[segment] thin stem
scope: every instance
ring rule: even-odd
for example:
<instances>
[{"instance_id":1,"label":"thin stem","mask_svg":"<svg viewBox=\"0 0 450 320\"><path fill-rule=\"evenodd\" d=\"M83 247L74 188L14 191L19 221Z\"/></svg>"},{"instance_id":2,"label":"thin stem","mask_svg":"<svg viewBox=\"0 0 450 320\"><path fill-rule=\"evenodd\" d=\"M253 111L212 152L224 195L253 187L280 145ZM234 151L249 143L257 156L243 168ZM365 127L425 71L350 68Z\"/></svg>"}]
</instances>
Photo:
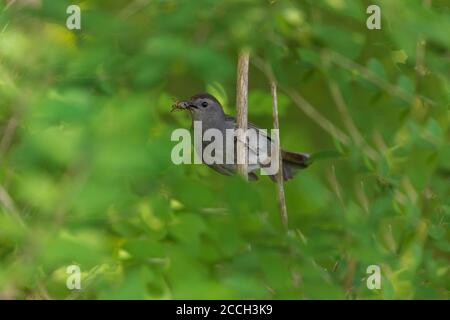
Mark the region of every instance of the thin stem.
<instances>
[{"instance_id":1,"label":"thin stem","mask_svg":"<svg viewBox=\"0 0 450 320\"><path fill-rule=\"evenodd\" d=\"M351 137L357 146L361 148L364 153L372 160L377 160L378 156L377 152L371 147L367 143L357 128L350 115L347 106L337 83L333 80L328 80L331 95L339 112L341 116L345 126Z\"/></svg>"},{"instance_id":2,"label":"thin stem","mask_svg":"<svg viewBox=\"0 0 450 320\"><path fill-rule=\"evenodd\" d=\"M300 94L293 90L289 88L284 88L283 91L288 95L298 108L299 108L308 116L327 132L337 140L344 145L349 145L350 141L349 137L342 131L338 128L329 120L325 117L304 98Z\"/></svg>"},{"instance_id":3,"label":"thin stem","mask_svg":"<svg viewBox=\"0 0 450 320\"><path fill-rule=\"evenodd\" d=\"M281 220L283 225L287 230L288 226L288 217L285 196L283 180L283 166L280 147L280 139L279 133L276 135L276 139L275 143L276 145L275 152L276 150L275 159L279 164L278 171L276 175L276 179L278 196L278 200ZM277 91L277 87L276 83L273 79L271 82L272 108L273 118L273 128L279 131L278 106Z\"/></svg>"},{"instance_id":4,"label":"thin stem","mask_svg":"<svg viewBox=\"0 0 450 320\"><path fill-rule=\"evenodd\" d=\"M327 132L334 138L344 145L350 145L350 140L348 136L323 115L305 99L298 93L290 87L283 86L277 85L281 90L285 92L298 108L300 109L323 129ZM274 80L275 78L270 68L260 57L254 56L252 59L252 63L260 70L263 72L270 81Z\"/></svg>"},{"instance_id":5,"label":"thin stem","mask_svg":"<svg viewBox=\"0 0 450 320\"><path fill-rule=\"evenodd\" d=\"M415 99L420 98L424 101L431 105L435 105L434 101L426 97L421 96L417 96L409 93L403 89L397 86L393 85L386 81L370 70L353 61L342 55L336 52L325 52L326 57L339 66L351 71L355 70L362 76L372 83L388 93L393 96L395 96L409 103L413 103Z\"/></svg>"},{"instance_id":6,"label":"thin stem","mask_svg":"<svg viewBox=\"0 0 450 320\"><path fill-rule=\"evenodd\" d=\"M5 157L7 151L11 145L12 142L16 131L18 126L18 120L16 116L13 116L8 122L4 131L4 133L0 140L0 164L1 162L3 157Z\"/></svg>"},{"instance_id":7,"label":"thin stem","mask_svg":"<svg viewBox=\"0 0 450 320\"><path fill-rule=\"evenodd\" d=\"M19 213L15 204L11 197L5 188L0 184L0 205L2 205L5 209L6 214L8 214L12 217L17 221L19 222L22 227L26 228L26 225L23 220Z\"/></svg>"},{"instance_id":8,"label":"thin stem","mask_svg":"<svg viewBox=\"0 0 450 320\"><path fill-rule=\"evenodd\" d=\"M237 165L238 173L247 180L247 158L246 137L248 113L248 80L249 58L249 53L245 51L241 51L238 58L237 73L236 101L237 115Z\"/></svg>"}]
</instances>

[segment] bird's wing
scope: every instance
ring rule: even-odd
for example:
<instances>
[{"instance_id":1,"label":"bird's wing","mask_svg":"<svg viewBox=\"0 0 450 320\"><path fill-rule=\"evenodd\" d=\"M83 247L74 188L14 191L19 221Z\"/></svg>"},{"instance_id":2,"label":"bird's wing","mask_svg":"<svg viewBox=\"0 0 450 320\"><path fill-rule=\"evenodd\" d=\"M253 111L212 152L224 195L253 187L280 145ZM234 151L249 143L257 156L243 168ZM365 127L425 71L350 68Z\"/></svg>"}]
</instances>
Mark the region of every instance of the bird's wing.
<instances>
[{"instance_id":1,"label":"bird's wing","mask_svg":"<svg viewBox=\"0 0 450 320\"><path fill-rule=\"evenodd\" d=\"M247 123L248 128L254 129L261 133L261 135L265 136L270 142L271 140L271 138L268 134L267 136L267 132L264 132L254 124L250 122ZM226 115L226 121L229 121L234 123L234 128L238 127L237 126L237 122L235 117L228 115Z\"/></svg>"},{"instance_id":2,"label":"bird's wing","mask_svg":"<svg viewBox=\"0 0 450 320\"><path fill-rule=\"evenodd\" d=\"M265 138L267 142L266 144L256 143L250 139L249 143L246 143L249 151L249 163L254 163L254 164L258 163L264 166L271 162L271 156L270 158L271 150L271 146L273 142L271 138L266 131L263 131L255 125L249 122L248 123L248 129L253 129L261 136ZM232 123L232 128L236 128L237 126L236 118L231 116L226 115L226 120L228 123ZM259 139L260 137L256 138Z\"/></svg>"}]
</instances>

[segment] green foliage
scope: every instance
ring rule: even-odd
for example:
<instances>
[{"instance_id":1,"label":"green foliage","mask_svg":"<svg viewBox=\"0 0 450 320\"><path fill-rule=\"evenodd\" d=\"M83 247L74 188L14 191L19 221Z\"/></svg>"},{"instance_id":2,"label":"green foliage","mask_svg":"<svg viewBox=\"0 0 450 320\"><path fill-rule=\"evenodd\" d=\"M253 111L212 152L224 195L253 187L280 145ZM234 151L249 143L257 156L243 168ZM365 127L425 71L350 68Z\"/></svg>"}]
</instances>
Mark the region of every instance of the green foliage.
<instances>
[{"instance_id":1,"label":"green foliage","mask_svg":"<svg viewBox=\"0 0 450 320\"><path fill-rule=\"evenodd\" d=\"M46 0L0 5L0 298L190 299L195 298L220 299L343 299L448 298L450 287L449 181L450 163L449 124L449 3L435 0L429 9L420 1L376 1L382 8L382 30L366 29L366 2L345 0L301 1L209 1L83 1L81 29L70 31L65 27L67 2ZM269 63L279 82L281 141L286 149L315 153L316 162L285 185L289 222L288 233L281 227L275 185L263 176L258 183L246 183L237 177L224 177L204 166L192 165L176 166L170 161L172 129L191 126L187 113L169 113L173 97L183 98L206 90L217 96L229 113L234 113L236 55L241 46L250 47L251 55ZM261 69L250 65L249 114L252 122L267 128L272 127L270 86ZM290 92L297 92L346 137L340 140L317 116L310 116L292 99ZM82 291L66 289L66 266L78 264L82 271ZM368 265L380 265L382 272L382 289L368 290L366 283Z\"/></svg>"}]
</instances>

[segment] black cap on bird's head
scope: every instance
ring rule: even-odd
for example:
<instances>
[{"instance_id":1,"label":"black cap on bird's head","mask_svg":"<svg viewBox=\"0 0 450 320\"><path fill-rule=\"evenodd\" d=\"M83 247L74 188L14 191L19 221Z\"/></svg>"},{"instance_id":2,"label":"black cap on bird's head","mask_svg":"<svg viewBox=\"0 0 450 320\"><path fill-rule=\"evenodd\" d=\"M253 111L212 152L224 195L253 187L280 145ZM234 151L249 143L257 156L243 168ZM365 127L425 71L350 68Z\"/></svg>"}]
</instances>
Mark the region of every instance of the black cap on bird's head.
<instances>
[{"instance_id":1,"label":"black cap on bird's head","mask_svg":"<svg viewBox=\"0 0 450 320\"><path fill-rule=\"evenodd\" d=\"M202 120L206 117L211 117L215 115L224 115L222 107L219 101L215 97L210 94L206 93L202 93L192 96L190 99L177 102L176 107L179 109L189 110L194 120Z\"/></svg>"}]
</instances>

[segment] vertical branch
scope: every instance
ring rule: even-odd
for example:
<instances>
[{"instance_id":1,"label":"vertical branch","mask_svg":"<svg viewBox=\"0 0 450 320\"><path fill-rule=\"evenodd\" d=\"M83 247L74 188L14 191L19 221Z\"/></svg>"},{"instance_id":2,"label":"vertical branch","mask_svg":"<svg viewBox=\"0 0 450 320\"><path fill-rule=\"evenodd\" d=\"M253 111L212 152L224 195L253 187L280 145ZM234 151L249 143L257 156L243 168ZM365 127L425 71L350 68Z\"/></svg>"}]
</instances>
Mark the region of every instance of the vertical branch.
<instances>
[{"instance_id":1,"label":"vertical branch","mask_svg":"<svg viewBox=\"0 0 450 320\"><path fill-rule=\"evenodd\" d=\"M237 115L237 165L238 173L246 179L247 179L247 158L246 135L247 128L248 108L248 79L249 57L249 52L241 51L238 58L237 73L236 101Z\"/></svg>"},{"instance_id":2,"label":"vertical branch","mask_svg":"<svg viewBox=\"0 0 450 320\"><path fill-rule=\"evenodd\" d=\"M272 78L271 83L272 106L273 120L273 128L278 131L275 142L276 146L275 151L276 152L275 159L279 163L278 172L276 175L277 190L279 207L281 220L284 227L287 228L288 226L288 219L283 181L283 166L281 154L280 144L279 129L278 110L277 93L277 88L276 83Z\"/></svg>"},{"instance_id":3,"label":"vertical branch","mask_svg":"<svg viewBox=\"0 0 450 320\"><path fill-rule=\"evenodd\" d=\"M278 199L281 220L283 225L287 230L288 226L288 217L286 204L285 197L283 177L283 166L280 146L281 146L279 134L278 106L277 91L277 85L276 80L271 67L256 55L252 61L266 76L270 82L271 88L272 102L273 124L273 129L278 130L278 134L275 135L276 140L275 142L277 147L276 148L275 161L278 161L279 166L278 168L278 172L276 176Z\"/></svg>"}]
</instances>

